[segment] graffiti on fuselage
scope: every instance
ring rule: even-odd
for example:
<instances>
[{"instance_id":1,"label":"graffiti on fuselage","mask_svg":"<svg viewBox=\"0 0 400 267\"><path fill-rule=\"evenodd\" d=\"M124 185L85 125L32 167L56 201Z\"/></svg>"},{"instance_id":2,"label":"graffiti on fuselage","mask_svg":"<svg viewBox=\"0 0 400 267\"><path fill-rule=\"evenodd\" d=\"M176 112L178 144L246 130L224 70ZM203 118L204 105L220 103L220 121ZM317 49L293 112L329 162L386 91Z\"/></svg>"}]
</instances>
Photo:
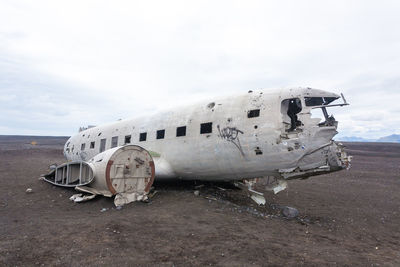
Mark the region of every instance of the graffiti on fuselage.
<instances>
[{"instance_id":1,"label":"graffiti on fuselage","mask_svg":"<svg viewBox=\"0 0 400 267\"><path fill-rule=\"evenodd\" d=\"M244 157L244 153L240 143L239 134L243 134L243 131L240 130L235 127L226 127L221 129L219 125L217 125L217 128L219 132L219 137L228 141L234 144L238 149L243 157Z\"/></svg>"}]
</instances>

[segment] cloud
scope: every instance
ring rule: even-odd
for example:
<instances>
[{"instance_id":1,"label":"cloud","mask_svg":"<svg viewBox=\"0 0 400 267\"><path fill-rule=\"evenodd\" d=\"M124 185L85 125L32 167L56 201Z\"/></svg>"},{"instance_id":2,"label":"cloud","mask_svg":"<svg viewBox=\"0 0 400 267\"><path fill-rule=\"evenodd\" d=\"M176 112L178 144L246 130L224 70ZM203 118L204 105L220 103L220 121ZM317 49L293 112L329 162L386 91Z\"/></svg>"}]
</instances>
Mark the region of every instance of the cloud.
<instances>
[{"instance_id":1,"label":"cloud","mask_svg":"<svg viewBox=\"0 0 400 267\"><path fill-rule=\"evenodd\" d=\"M306 86L344 93L352 106L334 110L343 133L381 136L391 131L400 131L396 117L400 115L395 102L400 96L400 58L396 56L400 47L400 33L397 29L400 19L397 13L400 4L395 1L336 1L197 1L112 1L3 1L0 5L0 114L1 134L9 133L72 134L80 125L97 124L148 113L198 100L260 88ZM365 123L368 118L379 122L374 131ZM376 114L383 114L380 120Z\"/></svg>"},{"instance_id":2,"label":"cloud","mask_svg":"<svg viewBox=\"0 0 400 267\"><path fill-rule=\"evenodd\" d=\"M353 120L360 121L371 122L375 121L379 121L385 118L383 114L379 114L368 112L370 113L366 114L351 116L352 121Z\"/></svg>"}]
</instances>

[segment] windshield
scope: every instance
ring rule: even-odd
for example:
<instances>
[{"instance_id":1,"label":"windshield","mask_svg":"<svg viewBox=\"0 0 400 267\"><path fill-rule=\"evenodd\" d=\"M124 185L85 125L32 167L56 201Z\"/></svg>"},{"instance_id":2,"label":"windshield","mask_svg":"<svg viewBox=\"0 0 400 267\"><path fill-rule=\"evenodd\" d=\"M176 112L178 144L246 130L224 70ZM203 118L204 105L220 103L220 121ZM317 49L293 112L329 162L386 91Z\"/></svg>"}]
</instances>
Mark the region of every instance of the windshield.
<instances>
[{"instance_id":1,"label":"windshield","mask_svg":"<svg viewBox=\"0 0 400 267\"><path fill-rule=\"evenodd\" d=\"M327 105L337 99L339 98L337 97L304 97L306 106L316 106Z\"/></svg>"}]
</instances>

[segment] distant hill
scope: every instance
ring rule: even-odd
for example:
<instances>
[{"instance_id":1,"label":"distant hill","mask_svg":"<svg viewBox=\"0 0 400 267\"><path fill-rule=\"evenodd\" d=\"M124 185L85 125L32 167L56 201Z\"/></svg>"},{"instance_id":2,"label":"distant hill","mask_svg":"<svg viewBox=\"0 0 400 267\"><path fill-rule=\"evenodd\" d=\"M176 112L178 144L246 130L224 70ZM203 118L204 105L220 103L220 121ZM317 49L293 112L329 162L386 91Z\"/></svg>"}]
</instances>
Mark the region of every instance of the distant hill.
<instances>
[{"instance_id":1,"label":"distant hill","mask_svg":"<svg viewBox=\"0 0 400 267\"><path fill-rule=\"evenodd\" d=\"M392 135L387 136L376 139L367 139L360 137L354 136L348 137L344 137L338 138L338 140L346 142L385 142L400 143L400 135L396 134L392 134Z\"/></svg>"},{"instance_id":2,"label":"distant hill","mask_svg":"<svg viewBox=\"0 0 400 267\"><path fill-rule=\"evenodd\" d=\"M337 138L341 141L350 142L373 142L376 140L369 139L365 139L360 137L352 136L350 137L345 137Z\"/></svg>"},{"instance_id":3,"label":"distant hill","mask_svg":"<svg viewBox=\"0 0 400 267\"><path fill-rule=\"evenodd\" d=\"M400 135L396 134L393 134L391 135L379 138L377 141L378 142L400 142Z\"/></svg>"}]
</instances>

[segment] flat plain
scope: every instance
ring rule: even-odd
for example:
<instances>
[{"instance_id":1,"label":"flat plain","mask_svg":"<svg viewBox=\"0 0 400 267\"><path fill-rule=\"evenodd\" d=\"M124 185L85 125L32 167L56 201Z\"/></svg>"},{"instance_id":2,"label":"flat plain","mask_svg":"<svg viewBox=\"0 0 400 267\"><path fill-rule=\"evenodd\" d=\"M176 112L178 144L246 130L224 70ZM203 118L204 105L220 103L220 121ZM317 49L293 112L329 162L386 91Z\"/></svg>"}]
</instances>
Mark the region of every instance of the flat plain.
<instances>
[{"instance_id":1,"label":"flat plain","mask_svg":"<svg viewBox=\"0 0 400 267\"><path fill-rule=\"evenodd\" d=\"M155 266L217 266L314 265L389 266L400 266L400 144L380 143L346 143L347 152L354 156L351 169L307 179L289 182L289 189L276 195L265 190L264 182L259 183L255 189L265 193L268 204L260 208L244 192L226 183L212 183L172 181L154 183L155 194L148 203L138 202L127 205L119 210L115 209L112 198L98 197L86 203L73 203L68 198L76 192L72 189L56 187L39 179L40 175L46 173L50 164L65 162L62 149L67 137L0 136L0 265L5 266ZM285 205L299 209L299 217L289 220L280 213ZM33 189L31 193L25 192L29 188ZM199 196L193 193L199 189Z\"/></svg>"}]
</instances>

